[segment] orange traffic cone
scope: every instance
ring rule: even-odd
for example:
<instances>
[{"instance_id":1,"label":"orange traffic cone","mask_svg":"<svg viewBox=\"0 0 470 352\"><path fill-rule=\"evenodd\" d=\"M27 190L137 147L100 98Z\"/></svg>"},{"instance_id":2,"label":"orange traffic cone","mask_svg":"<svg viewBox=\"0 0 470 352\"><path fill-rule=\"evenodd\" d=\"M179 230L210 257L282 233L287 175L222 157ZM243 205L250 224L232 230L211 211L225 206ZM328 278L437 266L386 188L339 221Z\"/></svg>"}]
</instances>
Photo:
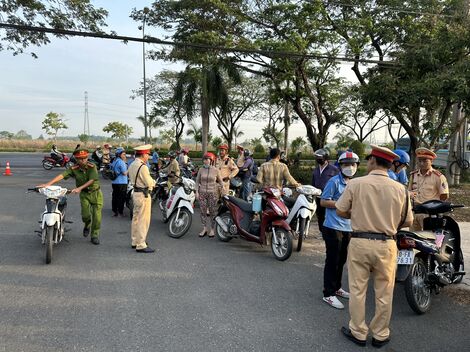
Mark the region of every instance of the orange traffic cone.
<instances>
[{"instance_id":1,"label":"orange traffic cone","mask_svg":"<svg viewBox=\"0 0 470 352\"><path fill-rule=\"evenodd\" d=\"M7 161L6 166L5 173L2 174L5 176L11 176L12 174L10 169L10 165L9 161Z\"/></svg>"}]
</instances>

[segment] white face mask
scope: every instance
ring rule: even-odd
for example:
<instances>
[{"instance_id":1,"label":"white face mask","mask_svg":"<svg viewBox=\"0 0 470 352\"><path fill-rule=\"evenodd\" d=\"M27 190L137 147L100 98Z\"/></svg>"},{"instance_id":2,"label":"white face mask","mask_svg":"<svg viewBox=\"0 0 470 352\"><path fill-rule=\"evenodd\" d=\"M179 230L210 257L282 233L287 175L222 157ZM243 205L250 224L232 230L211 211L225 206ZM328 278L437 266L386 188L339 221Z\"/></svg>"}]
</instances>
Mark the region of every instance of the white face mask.
<instances>
[{"instance_id":1,"label":"white face mask","mask_svg":"<svg viewBox=\"0 0 470 352\"><path fill-rule=\"evenodd\" d=\"M353 177L357 171L357 167L355 164L354 166L350 165L351 166L345 166L341 167L341 172L342 172L344 176L349 177Z\"/></svg>"}]
</instances>

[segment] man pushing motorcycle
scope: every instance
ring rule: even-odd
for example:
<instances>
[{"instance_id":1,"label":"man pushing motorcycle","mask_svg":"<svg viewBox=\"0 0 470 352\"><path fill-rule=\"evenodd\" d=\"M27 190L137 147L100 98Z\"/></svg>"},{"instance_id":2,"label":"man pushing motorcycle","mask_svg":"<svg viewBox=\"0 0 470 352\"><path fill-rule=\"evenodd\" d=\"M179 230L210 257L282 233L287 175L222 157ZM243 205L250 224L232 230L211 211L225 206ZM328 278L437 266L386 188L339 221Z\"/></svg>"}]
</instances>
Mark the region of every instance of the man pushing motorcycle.
<instances>
[{"instance_id":1,"label":"man pushing motorcycle","mask_svg":"<svg viewBox=\"0 0 470 352\"><path fill-rule=\"evenodd\" d=\"M37 186L37 188L47 187L69 177L74 177L77 186L70 193L80 195L81 211L82 220L84 224L83 232L83 236L86 237L91 233L91 242L97 246L99 243L99 236L103 203L103 196L100 188L100 184L98 178L98 173L95 165L87 161L88 155L88 151L84 149L79 149L74 151L73 155L77 161L77 165L73 166L46 183Z\"/></svg>"}]
</instances>

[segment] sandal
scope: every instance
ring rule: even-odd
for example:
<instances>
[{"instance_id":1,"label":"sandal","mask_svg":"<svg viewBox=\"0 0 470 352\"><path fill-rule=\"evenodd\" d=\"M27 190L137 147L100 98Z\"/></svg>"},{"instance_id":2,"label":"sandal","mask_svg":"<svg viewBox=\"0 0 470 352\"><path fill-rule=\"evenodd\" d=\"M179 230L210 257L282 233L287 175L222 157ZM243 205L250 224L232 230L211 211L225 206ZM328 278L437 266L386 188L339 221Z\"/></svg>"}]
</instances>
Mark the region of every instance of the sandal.
<instances>
[{"instance_id":1,"label":"sandal","mask_svg":"<svg viewBox=\"0 0 470 352\"><path fill-rule=\"evenodd\" d=\"M205 229L199 233L199 237L201 237L201 238L205 236L207 233L207 232Z\"/></svg>"},{"instance_id":2,"label":"sandal","mask_svg":"<svg viewBox=\"0 0 470 352\"><path fill-rule=\"evenodd\" d=\"M212 238L215 237L214 231L212 230L211 230L208 236L208 237Z\"/></svg>"}]
</instances>

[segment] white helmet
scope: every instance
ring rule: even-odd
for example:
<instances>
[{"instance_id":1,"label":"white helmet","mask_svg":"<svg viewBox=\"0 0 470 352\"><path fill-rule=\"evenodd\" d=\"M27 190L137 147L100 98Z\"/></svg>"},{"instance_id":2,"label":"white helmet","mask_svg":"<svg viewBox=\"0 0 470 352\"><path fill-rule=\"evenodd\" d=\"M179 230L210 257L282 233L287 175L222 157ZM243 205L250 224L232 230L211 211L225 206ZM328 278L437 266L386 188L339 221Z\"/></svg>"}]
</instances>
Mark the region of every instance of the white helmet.
<instances>
[{"instance_id":1,"label":"white helmet","mask_svg":"<svg viewBox=\"0 0 470 352\"><path fill-rule=\"evenodd\" d=\"M347 152L342 153L338 159L338 162L340 165L344 163L355 163L358 165L360 164L360 160L357 154L353 152L345 151Z\"/></svg>"}]
</instances>

